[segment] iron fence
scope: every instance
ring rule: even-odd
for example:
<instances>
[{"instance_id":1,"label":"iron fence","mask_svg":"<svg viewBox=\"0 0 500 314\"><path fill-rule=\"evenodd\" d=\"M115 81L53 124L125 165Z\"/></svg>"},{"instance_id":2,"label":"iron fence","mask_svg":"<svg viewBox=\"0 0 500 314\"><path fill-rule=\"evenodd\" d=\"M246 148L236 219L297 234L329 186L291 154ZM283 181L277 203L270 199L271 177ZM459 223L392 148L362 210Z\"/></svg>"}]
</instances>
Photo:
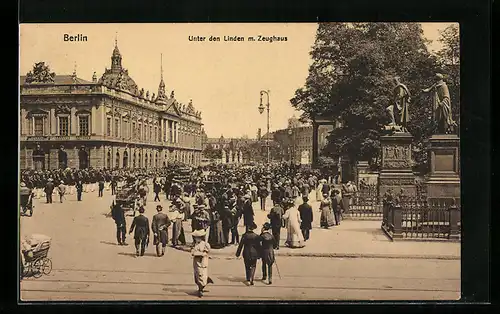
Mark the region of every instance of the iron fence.
<instances>
[{"instance_id":1,"label":"iron fence","mask_svg":"<svg viewBox=\"0 0 500 314\"><path fill-rule=\"evenodd\" d=\"M353 194L352 199L349 205L345 210L344 217L347 218L353 218L374 220L378 220L382 219L383 215L383 207L381 199L379 197L378 186L374 185L367 185L365 186L361 186L359 190Z\"/></svg>"},{"instance_id":2,"label":"iron fence","mask_svg":"<svg viewBox=\"0 0 500 314\"><path fill-rule=\"evenodd\" d=\"M417 196L406 197L404 196L399 196L393 200L389 200L384 203L383 212L382 229L393 239L439 239L456 240L460 239L460 210L453 199L429 199Z\"/></svg>"}]
</instances>

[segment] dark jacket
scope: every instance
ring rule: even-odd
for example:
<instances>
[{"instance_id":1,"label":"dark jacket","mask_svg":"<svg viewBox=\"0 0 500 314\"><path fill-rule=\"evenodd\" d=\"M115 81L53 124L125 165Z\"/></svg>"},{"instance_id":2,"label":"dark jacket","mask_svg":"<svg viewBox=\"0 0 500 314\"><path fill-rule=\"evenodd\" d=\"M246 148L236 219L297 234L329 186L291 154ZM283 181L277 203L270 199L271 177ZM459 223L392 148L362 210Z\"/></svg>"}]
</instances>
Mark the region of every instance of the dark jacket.
<instances>
[{"instance_id":1,"label":"dark jacket","mask_svg":"<svg viewBox=\"0 0 500 314\"><path fill-rule=\"evenodd\" d=\"M125 218L125 214L123 209L120 205L114 204L116 205L113 205L111 213L112 217L117 225L125 225L126 221Z\"/></svg>"},{"instance_id":2,"label":"dark jacket","mask_svg":"<svg viewBox=\"0 0 500 314\"><path fill-rule=\"evenodd\" d=\"M80 192L84 191L83 190L83 183L79 182L77 182L75 186L77 191Z\"/></svg>"},{"instance_id":3,"label":"dark jacket","mask_svg":"<svg viewBox=\"0 0 500 314\"><path fill-rule=\"evenodd\" d=\"M284 211L282 207L278 205L277 205L273 207L267 217L270 219L271 226L274 228L281 228L282 224L282 216Z\"/></svg>"},{"instance_id":4,"label":"dark jacket","mask_svg":"<svg viewBox=\"0 0 500 314\"><path fill-rule=\"evenodd\" d=\"M313 215L312 207L308 204L304 203L299 206L298 211L299 211L301 220L302 220L301 225L301 229L312 229Z\"/></svg>"},{"instance_id":5,"label":"dark jacket","mask_svg":"<svg viewBox=\"0 0 500 314\"><path fill-rule=\"evenodd\" d=\"M46 186L45 187L44 192L47 194L51 194L53 191L55 186L53 182L47 182Z\"/></svg>"},{"instance_id":6,"label":"dark jacket","mask_svg":"<svg viewBox=\"0 0 500 314\"><path fill-rule=\"evenodd\" d=\"M153 216L151 227L153 233L157 233L161 230L165 230L165 232L170 225L171 225L171 221L165 213L160 212Z\"/></svg>"},{"instance_id":7,"label":"dark jacket","mask_svg":"<svg viewBox=\"0 0 500 314\"><path fill-rule=\"evenodd\" d=\"M148 237L149 237L150 232L150 228L149 221L147 217L143 215L140 215L135 217L133 221L129 232L132 232L135 227L134 239L144 239Z\"/></svg>"},{"instance_id":8,"label":"dark jacket","mask_svg":"<svg viewBox=\"0 0 500 314\"><path fill-rule=\"evenodd\" d=\"M267 264L273 264L275 259L273 245L274 247L275 241L274 237L271 233L267 232L263 232L260 236L261 246L261 255L262 261L266 263Z\"/></svg>"},{"instance_id":9,"label":"dark jacket","mask_svg":"<svg viewBox=\"0 0 500 314\"><path fill-rule=\"evenodd\" d=\"M260 258L261 248L261 237L252 231L247 231L242 237L235 255L239 257L243 248L243 258L246 260L254 260Z\"/></svg>"},{"instance_id":10,"label":"dark jacket","mask_svg":"<svg viewBox=\"0 0 500 314\"><path fill-rule=\"evenodd\" d=\"M243 206L243 213L244 225L247 226L251 225L254 221L254 211L252 206L252 202L249 200L245 202Z\"/></svg>"}]
</instances>

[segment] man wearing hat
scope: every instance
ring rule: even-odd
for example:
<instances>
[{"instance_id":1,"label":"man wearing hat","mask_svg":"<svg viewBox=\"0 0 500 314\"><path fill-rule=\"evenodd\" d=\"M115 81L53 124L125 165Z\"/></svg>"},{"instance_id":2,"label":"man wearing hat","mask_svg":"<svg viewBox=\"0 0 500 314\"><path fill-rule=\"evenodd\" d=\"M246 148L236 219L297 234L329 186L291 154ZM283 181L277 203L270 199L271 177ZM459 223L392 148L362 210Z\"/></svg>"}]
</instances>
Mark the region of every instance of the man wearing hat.
<instances>
[{"instance_id":1,"label":"man wearing hat","mask_svg":"<svg viewBox=\"0 0 500 314\"><path fill-rule=\"evenodd\" d=\"M246 281L251 285L255 285L253 284L257 260L260 258L261 246L261 240L260 236L253 232L257 227L253 221L248 227L246 233L242 237L236 252L236 257L240 258L239 257L243 249L243 257L245 266L246 276Z\"/></svg>"},{"instance_id":2,"label":"man wearing hat","mask_svg":"<svg viewBox=\"0 0 500 314\"><path fill-rule=\"evenodd\" d=\"M126 224L125 213L121 205L117 204L114 199L111 206L111 213L112 217L115 222L117 229L116 235L117 239L118 245L129 245L125 242L126 234Z\"/></svg>"},{"instance_id":3,"label":"man wearing hat","mask_svg":"<svg viewBox=\"0 0 500 314\"><path fill-rule=\"evenodd\" d=\"M46 184L44 191L46 195L46 203L52 203L52 194L54 190L55 186L52 178L49 178L47 183Z\"/></svg>"},{"instance_id":4,"label":"man wearing hat","mask_svg":"<svg viewBox=\"0 0 500 314\"><path fill-rule=\"evenodd\" d=\"M261 244L262 272L263 276L262 281L268 280L268 285L272 284L272 266L274 263L275 259L273 247L274 247L276 240L270 232L271 224L267 222L263 226L262 231L260 236Z\"/></svg>"},{"instance_id":5,"label":"man wearing hat","mask_svg":"<svg viewBox=\"0 0 500 314\"><path fill-rule=\"evenodd\" d=\"M340 190L336 189L333 190L334 194L332 197L332 207L334 215L336 225L339 225L341 220L341 212L343 204L342 198L340 195Z\"/></svg>"},{"instance_id":6,"label":"man wearing hat","mask_svg":"<svg viewBox=\"0 0 500 314\"><path fill-rule=\"evenodd\" d=\"M301 223L300 228L302 232L305 241L309 240L310 230L312 229L313 215L312 207L308 204L308 200L309 200L307 196L303 196L303 202L304 203L299 206L298 210L300 214Z\"/></svg>"},{"instance_id":7,"label":"man wearing hat","mask_svg":"<svg viewBox=\"0 0 500 314\"><path fill-rule=\"evenodd\" d=\"M272 234L275 240L274 248L278 250L279 248L280 233L282 225L282 217L284 213L284 211L280 204L275 202L273 207L267 217L270 219L270 225L272 232ZM283 205L286 205L288 201L289 200L285 200Z\"/></svg>"},{"instance_id":8,"label":"man wearing hat","mask_svg":"<svg viewBox=\"0 0 500 314\"><path fill-rule=\"evenodd\" d=\"M135 230L134 235L136 252L136 256L143 256L149 239L150 230L148 217L144 216L145 209L141 206L139 209L139 215L135 217L132 223L129 233L130 234Z\"/></svg>"},{"instance_id":9,"label":"man wearing hat","mask_svg":"<svg viewBox=\"0 0 500 314\"><path fill-rule=\"evenodd\" d=\"M254 223L254 211L252 205L251 199L251 195L248 193L244 195L243 213L244 224L246 228L248 231L248 227Z\"/></svg>"},{"instance_id":10,"label":"man wearing hat","mask_svg":"<svg viewBox=\"0 0 500 314\"><path fill-rule=\"evenodd\" d=\"M171 222L169 218L166 214L162 212L162 206L157 204L156 208L158 213L153 216L151 228L153 232L154 236L154 244L156 247L157 256L160 257L164 255L166 246L168 241L168 227L170 226ZM161 243L161 249L159 248Z\"/></svg>"}]
</instances>

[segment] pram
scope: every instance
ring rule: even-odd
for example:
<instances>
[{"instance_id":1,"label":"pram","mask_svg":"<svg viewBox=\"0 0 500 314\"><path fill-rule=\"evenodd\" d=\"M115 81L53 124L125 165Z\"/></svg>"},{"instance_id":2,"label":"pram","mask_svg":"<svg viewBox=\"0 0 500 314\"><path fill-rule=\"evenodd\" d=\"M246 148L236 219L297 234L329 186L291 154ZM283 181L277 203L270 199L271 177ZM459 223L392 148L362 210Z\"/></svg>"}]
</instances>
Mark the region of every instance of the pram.
<instances>
[{"instance_id":1,"label":"pram","mask_svg":"<svg viewBox=\"0 0 500 314\"><path fill-rule=\"evenodd\" d=\"M40 278L42 274L49 275L52 269L52 262L48 255L51 243L51 238L47 236L39 234L34 234L25 241L31 246L31 248L23 250L22 254L24 254L25 262L22 268L22 276L24 277L29 274L36 278Z\"/></svg>"}]
</instances>

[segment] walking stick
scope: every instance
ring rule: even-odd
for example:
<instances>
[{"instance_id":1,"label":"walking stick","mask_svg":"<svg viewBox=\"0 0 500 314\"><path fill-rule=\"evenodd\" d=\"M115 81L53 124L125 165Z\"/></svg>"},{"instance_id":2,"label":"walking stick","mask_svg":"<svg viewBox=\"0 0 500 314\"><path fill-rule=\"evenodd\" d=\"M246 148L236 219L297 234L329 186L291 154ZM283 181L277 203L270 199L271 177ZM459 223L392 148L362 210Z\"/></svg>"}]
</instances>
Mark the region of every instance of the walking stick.
<instances>
[{"instance_id":1,"label":"walking stick","mask_svg":"<svg viewBox=\"0 0 500 314\"><path fill-rule=\"evenodd\" d=\"M280 280L282 279L280 274L279 267L278 266L276 256L275 259L274 263L276 266L276 267Z\"/></svg>"}]
</instances>

